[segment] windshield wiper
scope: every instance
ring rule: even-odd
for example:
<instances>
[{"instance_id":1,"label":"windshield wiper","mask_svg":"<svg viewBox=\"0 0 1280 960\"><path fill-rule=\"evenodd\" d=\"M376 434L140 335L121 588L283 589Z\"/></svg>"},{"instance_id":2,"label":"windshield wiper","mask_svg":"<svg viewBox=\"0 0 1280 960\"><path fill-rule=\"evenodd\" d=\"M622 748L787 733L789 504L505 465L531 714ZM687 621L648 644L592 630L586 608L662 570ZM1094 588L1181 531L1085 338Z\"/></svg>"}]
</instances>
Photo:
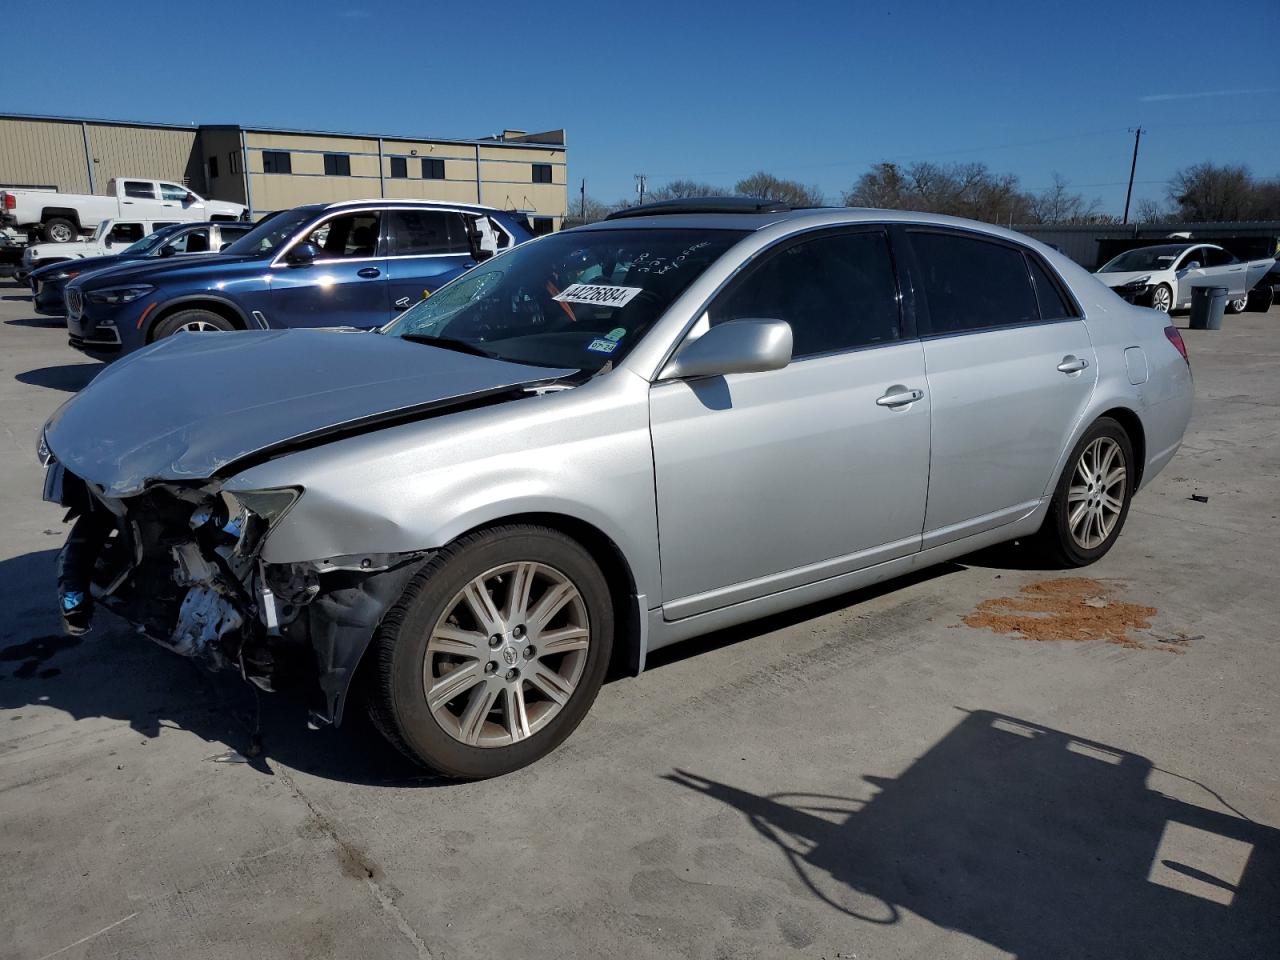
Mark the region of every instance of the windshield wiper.
<instances>
[{"instance_id":1,"label":"windshield wiper","mask_svg":"<svg viewBox=\"0 0 1280 960\"><path fill-rule=\"evenodd\" d=\"M401 339L413 342L420 343L458 352L493 359L499 359L497 354L483 349L468 341L454 338L444 337L415 333L399 334Z\"/></svg>"}]
</instances>

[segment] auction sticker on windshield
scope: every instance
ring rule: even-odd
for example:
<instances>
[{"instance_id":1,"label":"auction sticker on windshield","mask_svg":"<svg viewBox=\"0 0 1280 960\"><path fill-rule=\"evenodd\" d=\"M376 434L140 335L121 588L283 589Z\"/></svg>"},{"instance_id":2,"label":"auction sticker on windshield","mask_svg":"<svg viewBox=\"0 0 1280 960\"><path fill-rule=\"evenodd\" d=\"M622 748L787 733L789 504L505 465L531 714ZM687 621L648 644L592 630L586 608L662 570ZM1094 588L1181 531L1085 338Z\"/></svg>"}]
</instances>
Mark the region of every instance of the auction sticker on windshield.
<instances>
[{"instance_id":1,"label":"auction sticker on windshield","mask_svg":"<svg viewBox=\"0 0 1280 960\"><path fill-rule=\"evenodd\" d=\"M553 298L557 301L573 303L590 304L618 308L623 307L641 292L643 288L592 284L574 283Z\"/></svg>"}]
</instances>

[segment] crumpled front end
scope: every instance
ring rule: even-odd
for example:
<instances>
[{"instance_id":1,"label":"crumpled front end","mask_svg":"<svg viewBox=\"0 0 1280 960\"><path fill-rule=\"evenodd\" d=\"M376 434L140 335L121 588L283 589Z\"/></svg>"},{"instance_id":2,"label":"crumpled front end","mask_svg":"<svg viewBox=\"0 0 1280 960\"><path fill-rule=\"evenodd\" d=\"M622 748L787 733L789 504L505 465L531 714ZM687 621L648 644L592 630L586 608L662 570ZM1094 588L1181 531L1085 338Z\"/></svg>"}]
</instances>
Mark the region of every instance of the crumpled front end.
<instances>
[{"instance_id":1,"label":"crumpled front end","mask_svg":"<svg viewBox=\"0 0 1280 960\"><path fill-rule=\"evenodd\" d=\"M211 669L232 669L263 690L301 690L309 701L314 719L338 723L352 675L380 620L426 557L424 553L326 558L307 563L269 564L261 560L262 545L302 492L294 488L231 494L216 481L154 484L135 496L111 498L73 474L47 455L45 498L67 506L73 526L58 560L58 600L65 627L71 633L87 633L99 605L128 621L148 638Z\"/></svg>"}]
</instances>

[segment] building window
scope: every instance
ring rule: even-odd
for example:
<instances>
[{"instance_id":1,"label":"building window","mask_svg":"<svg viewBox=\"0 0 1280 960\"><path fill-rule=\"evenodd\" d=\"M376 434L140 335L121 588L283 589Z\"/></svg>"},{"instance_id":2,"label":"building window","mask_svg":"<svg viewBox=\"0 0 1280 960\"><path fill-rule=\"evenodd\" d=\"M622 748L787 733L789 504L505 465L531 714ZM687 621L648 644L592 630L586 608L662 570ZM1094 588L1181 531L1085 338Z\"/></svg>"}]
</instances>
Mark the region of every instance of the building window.
<instances>
[{"instance_id":1,"label":"building window","mask_svg":"<svg viewBox=\"0 0 1280 960\"><path fill-rule=\"evenodd\" d=\"M324 156L324 169L325 175L332 176L350 176L350 157L346 154L330 154L326 153Z\"/></svg>"},{"instance_id":2,"label":"building window","mask_svg":"<svg viewBox=\"0 0 1280 960\"><path fill-rule=\"evenodd\" d=\"M552 177L552 166L549 164L535 164L532 165L532 182L549 184L553 182Z\"/></svg>"},{"instance_id":3,"label":"building window","mask_svg":"<svg viewBox=\"0 0 1280 960\"><path fill-rule=\"evenodd\" d=\"M242 172L241 159L239 152L232 151L229 155L229 163L230 171L234 174L238 174Z\"/></svg>"},{"instance_id":4,"label":"building window","mask_svg":"<svg viewBox=\"0 0 1280 960\"><path fill-rule=\"evenodd\" d=\"M219 176L218 169L217 156L210 156L208 159L208 174L210 179L215 179Z\"/></svg>"},{"instance_id":5,"label":"building window","mask_svg":"<svg viewBox=\"0 0 1280 960\"><path fill-rule=\"evenodd\" d=\"M403 157L390 157L390 173L392 178L407 178L407 158Z\"/></svg>"},{"instance_id":6,"label":"building window","mask_svg":"<svg viewBox=\"0 0 1280 960\"><path fill-rule=\"evenodd\" d=\"M534 217L532 220L532 232L534 236L541 236L553 232L553 219L549 217Z\"/></svg>"},{"instance_id":7,"label":"building window","mask_svg":"<svg viewBox=\"0 0 1280 960\"><path fill-rule=\"evenodd\" d=\"M273 174L291 174L291 153L283 151L269 151L263 150L262 155L264 173Z\"/></svg>"},{"instance_id":8,"label":"building window","mask_svg":"<svg viewBox=\"0 0 1280 960\"><path fill-rule=\"evenodd\" d=\"M443 159L435 158L422 158L422 178L441 180L445 179L445 165Z\"/></svg>"}]
</instances>

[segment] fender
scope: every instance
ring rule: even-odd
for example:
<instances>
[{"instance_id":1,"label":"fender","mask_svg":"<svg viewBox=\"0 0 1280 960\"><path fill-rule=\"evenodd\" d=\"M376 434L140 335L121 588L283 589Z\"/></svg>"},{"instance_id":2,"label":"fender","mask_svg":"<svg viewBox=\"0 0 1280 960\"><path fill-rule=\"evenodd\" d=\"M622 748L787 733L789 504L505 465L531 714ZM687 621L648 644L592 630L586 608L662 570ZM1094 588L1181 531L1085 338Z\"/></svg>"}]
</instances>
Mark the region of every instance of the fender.
<instances>
[{"instance_id":1,"label":"fender","mask_svg":"<svg viewBox=\"0 0 1280 960\"><path fill-rule=\"evenodd\" d=\"M152 333L160 318L171 312L173 308L187 304L208 303L212 302L228 308L235 314L242 329L253 329L253 325L244 310L234 301L224 295L202 292L200 293L182 295L160 303L147 314L148 320L144 333L148 342L152 339Z\"/></svg>"}]
</instances>

